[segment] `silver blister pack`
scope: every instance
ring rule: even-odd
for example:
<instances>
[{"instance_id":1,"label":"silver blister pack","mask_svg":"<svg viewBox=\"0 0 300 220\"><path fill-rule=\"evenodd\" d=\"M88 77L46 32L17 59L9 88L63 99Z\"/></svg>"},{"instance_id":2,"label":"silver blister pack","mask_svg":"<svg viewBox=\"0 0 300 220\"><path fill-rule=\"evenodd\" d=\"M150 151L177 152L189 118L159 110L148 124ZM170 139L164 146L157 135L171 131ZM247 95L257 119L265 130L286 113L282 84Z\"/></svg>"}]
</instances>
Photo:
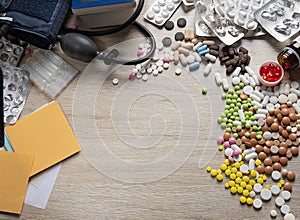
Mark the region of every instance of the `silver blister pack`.
<instances>
[{"instance_id":1,"label":"silver blister pack","mask_svg":"<svg viewBox=\"0 0 300 220\"><path fill-rule=\"evenodd\" d=\"M287 40L300 31L300 0L271 0L260 8L260 9L255 12L255 16L256 20L260 23L263 28L278 41L283 42Z\"/></svg>"},{"instance_id":2,"label":"silver blister pack","mask_svg":"<svg viewBox=\"0 0 300 220\"><path fill-rule=\"evenodd\" d=\"M1 38L0 41L0 62L11 66L17 66L22 55L24 50L24 48L18 45L12 43L3 38Z\"/></svg>"},{"instance_id":3,"label":"silver blister pack","mask_svg":"<svg viewBox=\"0 0 300 220\"><path fill-rule=\"evenodd\" d=\"M3 74L3 96L4 104L3 102L4 119L4 123L9 124L15 124L18 119L23 109L26 100L29 83L29 74L26 70L16 67L0 64Z\"/></svg>"}]
</instances>

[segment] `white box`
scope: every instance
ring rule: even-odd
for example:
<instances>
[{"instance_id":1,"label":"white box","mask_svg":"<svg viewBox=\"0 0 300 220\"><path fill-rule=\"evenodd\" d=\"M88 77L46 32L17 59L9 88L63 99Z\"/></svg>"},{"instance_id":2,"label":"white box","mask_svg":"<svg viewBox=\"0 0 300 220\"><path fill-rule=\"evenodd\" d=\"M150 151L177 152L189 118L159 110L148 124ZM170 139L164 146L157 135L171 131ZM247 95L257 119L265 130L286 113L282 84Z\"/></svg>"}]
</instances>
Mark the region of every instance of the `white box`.
<instances>
[{"instance_id":1,"label":"white box","mask_svg":"<svg viewBox=\"0 0 300 220\"><path fill-rule=\"evenodd\" d=\"M131 17L135 10L136 5L136 1L134 0L135 1L124 3L116 4L100 6L91 7L79 8L72 8L72 10L73 14L77 15L81 18L85 25L90 28L94 28L112 26L119 25L123 23L129 18Z\"/></svg>"}]
</instances>

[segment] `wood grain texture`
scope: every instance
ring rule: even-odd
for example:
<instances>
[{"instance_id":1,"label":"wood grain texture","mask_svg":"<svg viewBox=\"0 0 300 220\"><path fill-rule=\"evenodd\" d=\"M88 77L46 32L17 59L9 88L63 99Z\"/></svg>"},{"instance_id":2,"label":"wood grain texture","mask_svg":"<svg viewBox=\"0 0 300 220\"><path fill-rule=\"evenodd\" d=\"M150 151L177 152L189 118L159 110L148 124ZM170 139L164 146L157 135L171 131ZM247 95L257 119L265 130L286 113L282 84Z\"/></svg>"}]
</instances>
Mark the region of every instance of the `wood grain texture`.
<instances>
[{"instance_id":1,"label":"wood grain texture","mask_svg":"<svg viewBox=\"0 0 300 220\"><path fill-rule=\"evenodd\" d=\"M80 97L83 103L95 102L95 111L91 114L76 114L76 108L81 108L85 112L90 112L90 109L84 109L84 104L74 106L74 94L78 95L78 84L88 86L93 84L92 80L80 81L80 73L57 98L74 130L77 130L78 139L82 141L82 152L64 161L45 211L25 204L21 216L8 215L1 213L0 219L43 219L47 220L94 219L270 219L270 210L275 209L279 212L274 203L274 197L271 202L264 203L263 208L258 211L249 206L240 204L238 195L232 196L229 191L224 189L224 183L219 183L206 172L206 164L218 169L224 158L223 153L217 151L216 137L223 133L216 121L217 116L224 110L224 102L221 98L222 88L216 86L213 76L203 77L203 64L200 69L192 73L184 70L180 76L175 76L173 65L159 77L152 77L146 82L139 80L128 82L128 75L132 67L123 67L111 74L99 88L97 95L92 91L85 91L88 96L96 96L95 100L86 100L84 96ZM184 158L174 157L184 160L179 166L167 175L161 174L161 178L154 181L137 183L130 183L111 178L103 172L99 171L86 159L84 142L97 148L99 141L94 139L93 132L88 130L82 132L78 127L74 127L74 121L81 120L83 124L89 118L93 119L103 142L108 146L112 152L124 160L136 164L162 160L167 154L175 150L182 135L195 134L195 128L199 132L190 154ZM268 35L262 37L243 39L240 44L249 49L252 58L251 66L256 72L261 63L267 60L275 60L278 53L286 43L279 43ZM104 49L125 40L141 37L134 26L113 35L95 38L99 47ZM32 85L22 116L30 113L51 100ZM143 15L148 7L155 1L145 1L145 7L138 20L150 29L158 40L166 36L173 37L176 32L185 30L177 27L171 31L167 31L163 28L159 28L145 21ZM296 217L300 218L300 185L298 177L294 184L292 198L288 203ZM194 10L184 11L181 6L171 18L175 23L178 17L186 17L188 21L188 27L194 27ZM82 72L88 64L73 60L65 56L57 46L56 52ZM116 98L127 100L126 95L137 95L136 102L120 105L123 109L114 109L117 105ZM147 148L141 148L146 142L141 142L135 146L129 143L135 143L137 137L144 141L149 136L158 142ZM292 168L300 175L299 167L300 163L299 158L295 158L289 163L288 168ZM217 62L213 67L213 72L219 72L224 74L224 68ZM181 130L182 122L192 118L195 122L186 126L184 132ZM151 122L156 119L161 121L155 128L160 129L160 133L153 131ZM129 170L121 169L110 171L124 177L123 171L130 175ZM114 77L118 77L120 81L119 86L112 86L111 81ZM189 105L192 100L193 105L186 112L182 112L180 107ZM122 124L125 128L128 121L132 131L122 130ZM205 86L208 90L207 95L202 95L201 90ZM107 163L102 169L109 170L111 164ZM147 172L140 173L147 181ZM179 90L169 85L178 85ZM130 82L132 87L124 89ZM284 219L280 213L277 219ZM184 145L178 147L191 149ZM128 91L125 95L119 91ZM71 24L73 18L66 22ZM167 168L161 166L161 171ZM188 93L190 98L185 98ZM165 95L170 94L171 98ZM153 90L149 90L150 85ZM171 166L173 161L169 161Z\"/></svg>"}]
</instances>

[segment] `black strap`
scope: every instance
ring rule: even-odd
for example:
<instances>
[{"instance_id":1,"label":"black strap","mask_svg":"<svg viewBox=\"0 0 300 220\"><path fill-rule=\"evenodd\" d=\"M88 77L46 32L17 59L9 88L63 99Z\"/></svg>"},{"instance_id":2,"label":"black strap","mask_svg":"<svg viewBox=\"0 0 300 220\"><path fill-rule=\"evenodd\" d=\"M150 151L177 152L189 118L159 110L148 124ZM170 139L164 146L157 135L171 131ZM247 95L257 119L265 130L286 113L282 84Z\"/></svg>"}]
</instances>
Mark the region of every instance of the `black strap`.
<instances>
[{"instance_id":1,"label":"black strap","mask_svg":"<svg viewBox=\"0 0 300 220\"><path fill-rule=\"evenodd\" d=\"M9 7L13 1L14 0L3 0L1 1L0 2L0 12L5 12Z\"/></svg>"}]
</instances>

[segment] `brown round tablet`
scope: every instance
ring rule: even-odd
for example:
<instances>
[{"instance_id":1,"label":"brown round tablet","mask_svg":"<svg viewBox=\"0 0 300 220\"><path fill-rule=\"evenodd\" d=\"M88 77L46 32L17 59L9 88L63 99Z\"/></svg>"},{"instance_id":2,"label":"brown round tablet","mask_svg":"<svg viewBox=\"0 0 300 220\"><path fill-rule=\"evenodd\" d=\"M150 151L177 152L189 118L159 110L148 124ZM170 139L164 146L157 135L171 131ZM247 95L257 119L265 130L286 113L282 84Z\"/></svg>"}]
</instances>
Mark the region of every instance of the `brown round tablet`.
<instances>
[{"instance_id":1,"label":"brown round tablet","mask_svg":"<svg viewBox=\"0 0 300 220\"><path fill-rule=\"evenodd\" d=\"M228 141L231 136L231 133L227 132L225 132L223 136L224 140Z\"/></svg>"},{"instance_id":2,"label":"brown round tablet","mask_svg":"<svg viewBox=\"0 0 300 220\"><path fill-rule=\"evenodd\" d=\"M265 145L269 147L273 146L273 141L271 140L267 140L265 143Z\"/></svg>"},{"instance_id":3,"label":"brown round tablet","mask_svg":"<svg viewBox=\"0 0 300 220\"><path fill-rule=\"evenodd\" d=\"M283 129L281 133L284 138L288 138L289 134L289 133L285 128L284 131Z\"/></svg>"},{"instance_id":4,"label":"brown round tablet","mask_svg":"<svg viewBox=\"0 0 300 220\"><path fill-rule=\"evenodd\" d=\"M299 152L299 151L298 147L293 146L293 147L290 148L290 152L294 155L292 156L297 156Z\"/></svg>"},{"instance_id":5,"label":"brown round tablet","mask_svg":"<svg viewBox=\"0 0 300 220\"><path fill-rule=\"evenodd\" d=\"M282 132L284 129L284 127L280 125L279 126L278 132L281 134L282 134Z\"/></svg>"},{"instance_id":6,"label":"brown round tablet","mask_svg":"<svg viewBox=\"0 0 300 220\"><path fill-rule=\"evenodd\" d=\"M285 108L281 109L281 113L284 117L285 116L289 114L289 112L288 108Z\"/></svg>"},{"instance_id":7,"label":"brown round tablet","mask_svg":"<svg viewBox=\"0 0 300 220\"><path fill-rule=\"evenodd\" d=\"M298 116L294 113L289 113L289 117L291 121L296 121L298 118Z\"/></svg>"},{"instance_id":8,"label":"brown round tablet","mask_svg":"<svg viewBox=\"0 0 300 220\"><path fill-rule=\"evenodd\" d=\"M279 147L278 153L283 156L286 155L287 151L288 150L284 147Z\"/></svg>"},{"instance_id":9,"label":"brown round tablet","mask_svg":"<svg viewBox=\"0 0 300 220\"><path fill-rule=\"evenodd\" d=\"M265 143L265 139L263 138L259 140L258 141L259 146L260 145L264 145Z\"/></svg>"},{"instance_id":10,"label":"brown round tablet","mask_svg":"<svg viewBox=\"0 0 300 220\"><path fill-rule=\"evenodd\" d=\"M287 175L287 179L290 181L294 181L296 177L296 173L293 171L288 171Z\"/></svg>"},{"instance_id":11,"label":"brown round tablet","mask_svg":"<svg viewBox=\"0 0 300 220\"><path fill-rule=\"evenodd\" d=\"M261 145L257 144L255 147L256 152L259 153L263 151L263 147Z\"/></svg>"},{"instance_id":12,"label":"brown round tablet","mask_svg":"<svg viewBox=\"0 0 300 220\"><path fill-rule=\"evenodd\" d=\"M265 125L264 125L261 130L262 130L263 133L267 131L269 131L269 127Z\"/></svg>"},{"instance_id":13,"label":"brown round tablet","mask_svg":"<svg viewBox=\"0 0 300 220\"><path fill-rule=\"evenodd\" d=\"M282 142L277 146L282 147L288 148L287 147L289 146L285 143L287 142Z\"/></svg>"},{"instance_id":14,"label":"brown round tablet","mask_svg":"<svg viewBox=\"0 0 300 220\"><path fill-rule=\"evenodd\" d=\"M255 147L257 144L257 140L254 138L250 139L249 143L250 141L250 146L253 147Z\"/></svg>"},{"instance_id":15,"label":"brown round tablet","mask_svg":"<svg viewBox=\"0 0 300 220\"><path fill-rule=\"evenodd\" d=\"M278 108L274 109L274 114L276 115L280 113L280 109L276 109Z\"/></svg>"},{"instance_id":16,"label":"brown round tablet","mask_svg":"<svg viewBox=\"0 0 300 220\"><path fill-rule=\"evenodd\" d=\"M263 162L265 166L271 166L273 162L272 162L271 158L265 158L264 162Z\"/></svg>"},{"instance_id":17,"label":"brown round tablet","mask_svg":"<svg viewBox=\"0 0 300 220\"><path fill-rule=\"evenodd\" d=\"M256 171L260 174L263 174L265 172L265 168L261 165L260 165L256 167Z\"/></svg>"},{"instance_id":18,"label":"brown round tablet","mask_svg":"<svg viewBox=\"0 0 300 220\"><path fill-rule=\"evenodd\" d=\"M272 166L266 166L264 170L267 175L272 175L270 174L274 171L273 170Z\"/></svg>"},{"instance_id":19,"label":"brown round tablet","mask_svg":"<svg viewBox=\"0 0 300 220\"><path fill-rule=\"evenodd\" d=\"M258 158L262 161L264 161L267 157L266 153L265 152L261 152L258 154Z\"/></svg>"},{"instance_id":20,"label":"brown round tablet","mask_svg":"<svg viewBox=\"0 0 300 220\"><path fill-rule=\"evenodd\" d=\"M270 154L270 148L266 146L264 146L263 149L264 151L267 155Z\"/></svg>"},{"instance_id":21,"label":"brown round tablet","mask_svg":"<svg viewBox=\"0 0 300 220\"><path fill-rule=\"evenodd\" d=\"M271 158L272 162L275 163L280 161L280 157L277 155L272 155Z\"/></svg>"},{"instance_id":22,"label":"brown round tablet","mask_svg":"<svg viewBox=\"0 0 300 220\"><path fill-rule=\"evenodd\" d=\"M290 124L290 118L286 116L284 117L283 117L281 121L282 121L282 123L286 126Z\"/></svg>"},{"instance_id":23,"label":"brown round tablet","mask_svg":"<svg viewBox=\"0 0 300 220\"><path fill-rule=\"evenodd\" d=\"M272 116L268 116L266 119L266 124L269 126L271 126L274 121L274 118Z\"/></svg>"},{"instance_id":24,"label":"brown round tablet","mask_svg":"<svg viewBox=\"0 0 300 220\"><path fill-rule=\"evenodd\" d=\"M256 138L257 134L256 132L252 131L250 133L250 139L255 138Z\"/></svg>"},{"instance_id":25,"label":"brown round tablet","mask_svg":"<svg viewBox=\"0 0 300 220\"><path fill-rule=\"evenodd\" d=\"M295 133L290 133L289 135L289 139L292 141L296 140L297 136Z\"/></svg>"},{"instance_id":26,"label":"brown round tablet","mask_svg":"<svg viewBox=\"0 0 300 220\"><path fill-rule=\"evenodd\" d=\"M292 183L288 182L285 182L284 187L283 185L284 190L286 190L291 192L293 187Z\"/></svg>"},{"instance_id":27,"label":"brown round tablet","mask_svg":"<svg viewBox=\"0 0 300 220\"><path fill-rule=\"evenodd\" d=\"M238 132L239 137L243 137L245 134L245 130L243 128L242 130Z\"/></svg>"},{"instance_id":28,"label":"brown round tablet","mask_svg":"<svg viewBox=\"0 0 300 220\"><path fill-rule=\"evenodd\" d=\"M288 158L286 157L280 157L280 160L279 161L282 166L286 166L288 163Z\"/></svg>"},{"instance_id":29,"label":"brown round tablet","mask_svg":"<svg viewBox=\"0 0 300 220\"><path fill-rule=\"evenodd\" d=\"M272 123L271 128L272 131L278 131L279 127L279 124L277 123Z\"/></svg>"},{"instance_id":30,"label":"brown round tablet","mask_svg":"<svg viewBox=\"0 0 300 220\"><path fill-rule=\"evenodd\" d=\"M283 115L280 113L276 115L279 122L281 122L283 118Z\"/></svg>"},{"instance_id":31,"label":"brown round tablet","mask_svg":"<svg viewBox=\"0 0 300 220\"><path fill-rule=\"evenodd\" d=\"M279 162L275 162L273 165L273 170L281 171L282 167L282 166Z\"/></svg>"}]
</instances>

